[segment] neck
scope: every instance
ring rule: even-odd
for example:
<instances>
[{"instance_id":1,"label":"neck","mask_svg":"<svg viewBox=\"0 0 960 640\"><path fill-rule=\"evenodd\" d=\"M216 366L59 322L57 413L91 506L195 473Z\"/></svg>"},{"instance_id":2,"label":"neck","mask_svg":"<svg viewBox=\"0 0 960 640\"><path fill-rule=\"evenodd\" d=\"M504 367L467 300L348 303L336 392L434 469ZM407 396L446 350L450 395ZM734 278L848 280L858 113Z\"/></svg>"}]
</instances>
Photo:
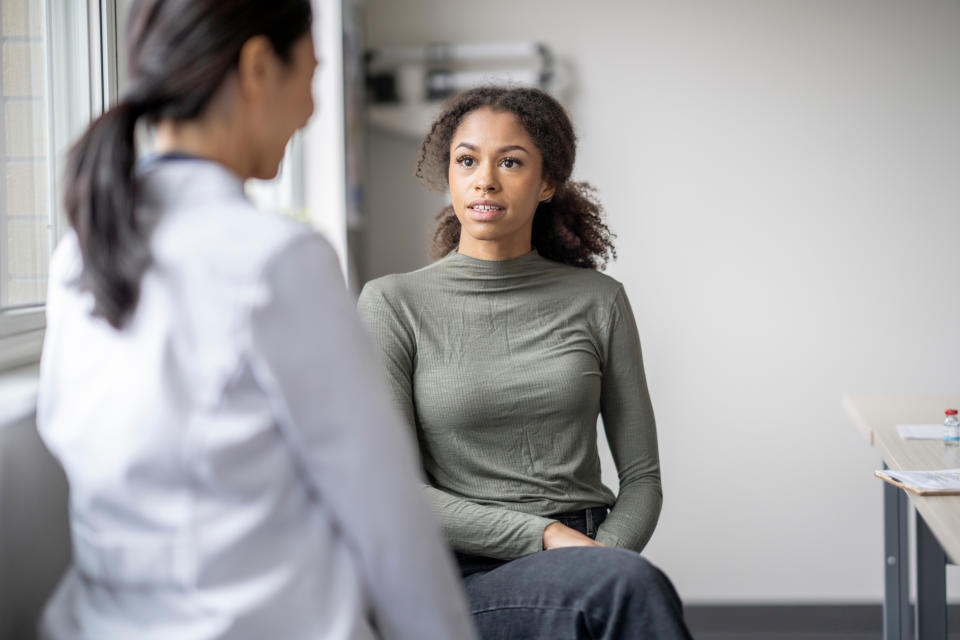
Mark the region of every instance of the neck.
<instances>
[{"instance_id":1,"label":"neck","mask_svg":"<svg viewBox=\"0 0 960 640\"><path fill-rule=\"evenodd\" d=\"M246 154L242 148L243 136L235 135L227 121L202 116L194 120L179 122L167 120L158 123L156 131L156 151L161 154L172 153L181 153L207 159L219 163L243 180L252 176L252 163L245 158Z\"/></svg>"},{"instance_id":2,"label":"neck","mask_svg":"<svg viewBox=\"0 0 960 640\"><path fill-rule=\"evenodd\" d=\"M471 237L462 232L457 251L463 255L484 260L508 260L522 256L532 251L531 237L529 233L520 237L494 240L482 240Z\"/></svg>"}]
</instances>

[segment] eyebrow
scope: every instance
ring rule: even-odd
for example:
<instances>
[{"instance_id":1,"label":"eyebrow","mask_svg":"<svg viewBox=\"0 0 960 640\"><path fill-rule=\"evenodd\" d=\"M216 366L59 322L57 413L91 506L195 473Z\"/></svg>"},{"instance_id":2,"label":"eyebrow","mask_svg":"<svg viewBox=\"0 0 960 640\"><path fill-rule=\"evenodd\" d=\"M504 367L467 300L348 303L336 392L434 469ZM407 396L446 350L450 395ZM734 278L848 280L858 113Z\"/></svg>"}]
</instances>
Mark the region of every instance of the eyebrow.
<instances>
[{"instance_id":1,"label":"eyebrow","mask_svg":"<svg viewBox=\"0 0 960 640\"><path fill-rule=\"evenodd\" d=\"M506 146L499 148L497 152L502 153L518 150L528 153L530 152L521 145L506 145ZM472 144L465 142L460 142L456 148L464 147L470 150L477 151L478 147Z\"/></svg>"}]
</instances>

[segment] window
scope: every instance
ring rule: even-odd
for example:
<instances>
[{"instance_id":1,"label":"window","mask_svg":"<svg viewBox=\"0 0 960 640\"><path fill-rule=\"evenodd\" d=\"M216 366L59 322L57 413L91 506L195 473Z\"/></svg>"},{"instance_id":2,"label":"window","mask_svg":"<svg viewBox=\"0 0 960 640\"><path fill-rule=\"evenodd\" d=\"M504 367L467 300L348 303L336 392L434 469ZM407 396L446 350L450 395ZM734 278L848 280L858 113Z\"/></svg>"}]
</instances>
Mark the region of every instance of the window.
<instances>
[{"instance_id":1,"label":"window","mask_svg":"<svg viewBox=\"0 0 960 640\"><path fill-rule=\"evenodd\" d=\"M132 0L0 0L0 371L38 361L44 328L43 308L49 257L67 226L62 207L63 177L67 150L92 119L123 91L122 29ZM308 129L294 137L277 179L267 182L249 181L247 193L260 207L310 222L327 233L343 258L342 181L342 118L339 110L320 108L342 103L340 64L340 0L317 0L314 5L325 31L320 56L326 61L315 86L324 97L318 100L318 111ZM315 179L305 180L306 167L314 165Z\"/></svg>"},{"instance_id":2,"label":"window","mask_svg":"<svg viewBox=\"0 0 960 640\"><path fill-rule=\"evenodd\" d=\"M114 65L105 63L104 52L115 51L115 46L105 46L105 33L115 33L112 6L107 0L92 0L88 3L53 0L0 0L0 369L37 359L44 321L42 314L50 252L62 234L61 180L68 146L105 102L106 74Z\"/></svg>"}]
</instances>

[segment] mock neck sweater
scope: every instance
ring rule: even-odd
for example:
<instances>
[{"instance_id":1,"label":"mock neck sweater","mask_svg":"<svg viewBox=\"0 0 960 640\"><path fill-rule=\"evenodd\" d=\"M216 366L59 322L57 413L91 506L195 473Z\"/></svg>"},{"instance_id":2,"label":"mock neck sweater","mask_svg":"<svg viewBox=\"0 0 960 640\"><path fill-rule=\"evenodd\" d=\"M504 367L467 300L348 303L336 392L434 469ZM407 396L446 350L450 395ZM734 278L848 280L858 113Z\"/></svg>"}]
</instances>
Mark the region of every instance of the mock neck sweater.
<instances>
[{"instance_id":1,"label":"mock neck sweater","mask_svg":"<svg viewBox=\"0 0 960 640\"><path fill-rule=\"evenodd\" d=\"M662 501L656 431L634 316L621 283L604 274L551 261L534 252L501 262L478 259L455 252L420 270L383 277L367 283L358 299L361 318L381 351L394 402L417 439L427 482L426 490L453 549L463 553L509 560L542 550L542 534L552 515L593 506L610 506L610 514L598 530L597 540L609 546L641 550L654 532ZM602 483L597 443L597 423L600 415L621 481L618 496Z\"/></svg>"}]
</instances>

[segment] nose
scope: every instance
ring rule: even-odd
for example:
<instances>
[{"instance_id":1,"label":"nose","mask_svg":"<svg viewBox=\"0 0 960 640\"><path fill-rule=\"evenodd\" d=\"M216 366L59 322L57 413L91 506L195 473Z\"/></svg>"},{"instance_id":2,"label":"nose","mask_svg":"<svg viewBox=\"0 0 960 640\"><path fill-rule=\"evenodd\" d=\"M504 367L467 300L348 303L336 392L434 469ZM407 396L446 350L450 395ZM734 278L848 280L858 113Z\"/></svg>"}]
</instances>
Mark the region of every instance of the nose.
<instances>
[{"instance_id":1,"label":"nose","mask_svg":"<svg viewBox=\"0 0 960 640\"><path fill-rule=\"evenodd\" d=\"M498 189L498 184L496 180L495 175L490 166L477 172L475 184L475 188L478 192L487 193L496 192Z\"/></svg>"}]
</instances>

